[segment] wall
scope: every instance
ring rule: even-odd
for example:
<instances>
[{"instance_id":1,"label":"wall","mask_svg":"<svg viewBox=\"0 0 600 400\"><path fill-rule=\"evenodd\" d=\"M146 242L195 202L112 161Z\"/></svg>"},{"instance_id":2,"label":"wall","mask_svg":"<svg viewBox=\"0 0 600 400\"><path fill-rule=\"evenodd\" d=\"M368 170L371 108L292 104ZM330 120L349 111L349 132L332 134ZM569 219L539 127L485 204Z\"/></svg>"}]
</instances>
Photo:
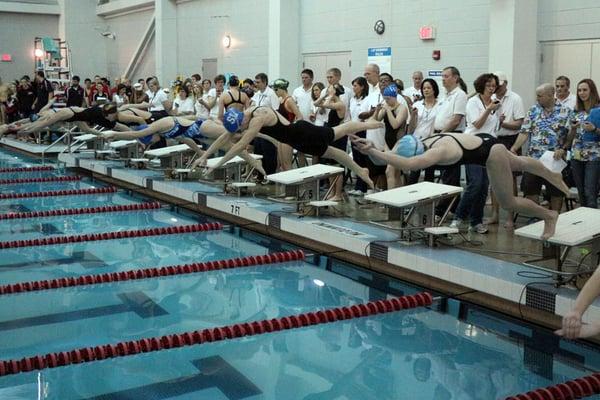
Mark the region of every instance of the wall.
<instances>
[{"instance_id":1,"label":"wall","mask_svg":"<svg viewBox=\"0 0 600 400\"><path fill-rule=\"evenodd\" d=\"M109 30L109 26L104 19L96 15L96 0L59 0L63 13L60 18L59 25L59 33L67 42L71 50L72 70L74 74L79 75L82 79L96 75L108 76L107 43L112 40L102 36L101 33Z\"/></svg>"},{"instance_id":2,"label":"wall","mask_svg":"<svg viewBox=\"0 0 600 400\"><path fill-rule=\"evenodd\" d=\"M45 36L58 37L58 16L54 15L7 13L0 12L0 48L0 53L8 53L12 55L13 62L0 62L0 76L4 82L14 79L18 79L25 74L32 76L34 67L34 59L33 54L34 38Z\"/></svg>"},{"instance_id":3,"label":"wall","mask_svg":"<svg viewBox=\"0 0 600 400\"><path fill-rule=\"evenodd\" d=\"M450 2L443 0L426 0L420 1L398 0L347 1L341 0L303 0L301 4L300 39L301 53L340 51L352 51L352 77L342 77L345 83L362 74L367 61L367 51L368 47L392 46L392 75L403 80L408 87L411 83L410 78L413 71L417 69L423 70L438 69L451 65L458 67L467 83L471 84L477 75L488 68L488 32L490 0L467 0L459 2ZM424 25L432 25L437 28L437 38L433 41L423 41L418 38L418 28ZM386 24L386 32L380 36L374 32L373 27L377 19L382 19ZM431 56L433 49L440 49L442 55L440 61L434 61Z\"/></svg>"},{"instance_id":4,"label":"wall","mask_svg":"<svg viewBox=\"0 0 600 400\"><path fill-rule=\"evenodd\" d=\"M154 13L154 9L148 9L144 10L139 10L114 17L104 18L109 31L115 33L116 40L106 40L107 56L107 72L110 77L114 78L122 75L140 42L145 31ZM134 71L131 78L142 77L146 77L155 73L154 60L154 41L152 41L145 53L138 69Z\"/></svg>"},{"instance_id":5,"label":"wall","mask_svg":"<svg viewBox=\"0 0 600 400\"><path fill-rule=\"evenodd\" d=\"M258 72L266 71L268 66L268 0L211 0L182 2L177 5L178 57L179 73L189 76L194 73L201 73L202 59L213 58L218 59L218 71L222 73L232 72L242 77L252 77ZM224 49L221 44L222 39L225 34L231 35L232 43L230 49Z\"/></svg>"},{"instance_id":6,"label":"wall","mask_svg":"<svg viewBox=\"0 0 600 400\"><path fill-rule=\"evenodd\" d=\"M600 3L596 0L542 0L538 12L538 40L543 41L590 39L600 38Z\"/></svg>"}]
</instances>

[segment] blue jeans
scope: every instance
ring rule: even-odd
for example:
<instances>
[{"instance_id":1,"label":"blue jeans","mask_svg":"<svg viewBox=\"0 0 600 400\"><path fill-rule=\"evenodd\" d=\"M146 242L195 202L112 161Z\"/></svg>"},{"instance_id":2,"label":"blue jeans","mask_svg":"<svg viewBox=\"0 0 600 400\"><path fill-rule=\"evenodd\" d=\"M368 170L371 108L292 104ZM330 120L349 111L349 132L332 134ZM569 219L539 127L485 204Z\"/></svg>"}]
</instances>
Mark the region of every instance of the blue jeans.
<instances>
[{"instance_id":1,"label":"blue jeans","mask_svg":"<svg viewBox=\"0 0 600 400\"><path fill-rule=\"evenodd\" d=\"M598 208L598 202L597 202L600 186L600 161L580 161L571 159L571 167L573 174L573 178L577 187L580 205L584 207Z\"/></svg>"},{"instance_id":2,"label":"blue jeans","mask_svg":"<svg viewBox=\"0 0 600 400\"><path fill-rule=\"evenodd\" d=\"M462 220L469 218L471 227L482 223L483 219L484 208L488 193L488 188L489 182L486 168L482 166L473 164L465 165L467 182L467 188L463 193L455 213L455 218Z\"/></svg>"}]
</instances>

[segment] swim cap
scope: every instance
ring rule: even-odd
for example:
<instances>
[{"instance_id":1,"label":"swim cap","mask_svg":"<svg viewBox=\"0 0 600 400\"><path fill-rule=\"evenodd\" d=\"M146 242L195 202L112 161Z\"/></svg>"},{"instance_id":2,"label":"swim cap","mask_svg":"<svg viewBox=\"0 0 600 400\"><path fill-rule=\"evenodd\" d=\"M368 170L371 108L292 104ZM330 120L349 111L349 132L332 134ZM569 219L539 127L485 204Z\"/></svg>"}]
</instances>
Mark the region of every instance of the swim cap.
<instances>
[{"instance_id":1,"label":"swim cap","mask_svg":"<svg viewBox=\"0 0 600 400\"><path fill-rule=\"evenodd\" d=\"M223 120L223 124L226 129L231 133L235 133L240 129L244 116L243 112L233 108L230 108L224 115Z\"/></svg>"},{"instance_id":2,"label":"swim cap","mask_svg":"<svg viewBox=\"0 0 600 400\"><path fill-rule=\"evenodd\" d=\"M279 78L281 79L277 79L273 82L272 87L274 89L280 89L287 90L289 86L289 82L287 80L283 79Z\"/></svg>"},{"instance_id":3,"label":"swim cap","mask_svg":"<svg viewBox=\"0 0 600 400\"><path fill-rule=\"evenodd\" d=\"M240 84L239 79L236 75L233 75L229 77L229 86L237 87Z\"/></svg>"},{"instance_id":4,"label":"swim cap","mask_svg":"<svg viewBox=\"0 0 600 400\"><path fill-rule=\"evenodd\" d=\"M384 90L383 95L385 97L395 97L399 94L398 93L396 85L390 84L392 85L388 85Z\"/></svg>"},{"instance_id":5,"label":"swim cap","mask_svg":"<svg viewBox=\"0 0 600 400\"><path fill-rule=\"evenodd\" d=\"M38 120L39 119L39 115L35 113L34 113L32 114L31 114L29 118L31 122L34 122Z\"/></svg>"},{"instance_id":6,"label":"swim cap","mask_svg":"<svg viewBox=\"0 0 600 400\"><path fill-rule=\"evenodd\" d=\"M424 147L422 143L419 139L412 135L405 135L399 141L396 149L396 153L401 156L409 158L418 155L423 154L424 150Z\"/></svg>"}]
</instances>

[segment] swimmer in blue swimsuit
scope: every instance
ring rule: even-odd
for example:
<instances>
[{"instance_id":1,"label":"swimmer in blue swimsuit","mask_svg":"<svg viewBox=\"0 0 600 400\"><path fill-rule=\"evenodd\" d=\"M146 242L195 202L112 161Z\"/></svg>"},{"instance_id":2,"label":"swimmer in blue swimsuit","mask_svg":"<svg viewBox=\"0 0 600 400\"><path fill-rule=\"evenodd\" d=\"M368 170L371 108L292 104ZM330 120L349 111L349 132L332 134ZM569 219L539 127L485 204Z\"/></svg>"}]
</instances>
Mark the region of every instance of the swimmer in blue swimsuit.
<instances>
[{"instance_id":1,"label":"swimmer in blue swimsuit","mask_svg":"<svg viewBox=\"0 0 600 400\"><path fill-rule=\"evenodd\" d=\"M554 235L558 217L558 213L540 206L529 199L517 197L513 193L512 172L523 171L542 177L565 193L569 194L569 189L562 179L562 175L549 170L538 160L528 157L518 156L512 153L504 146L496 141L495 137L488 134L469 135L465 134L444 133L433 135L421 141L412 135L405 135L397 144L394 151L379 151L372 142L355 136L351 138L354 146L363 153L385 162L398 169L415 171L434 166L440 168L464 164L478 164L486 167L490 182L500 205L506 210L543 219L545 223L542 239L546 240Z\"/></svg>"},{"instance_id":2,"label":"swimmer in blue swimsuit","mask_svg":"<svg viewBox=\"0 0 600 400\"><path fill-rule=\"evenodd\" d=\"M104 138L110 140L123 140L136 139L147 146L163 138L176 140L187 145L196 152L199 158L203 156L204 152L194 141L204 139L215 140L208 149L208 153L212 154L220 148L226 150L231 147L233 138L220 123L210 120L198 119L194 121L184 117L165 117L154 122L135 131L117 132L110 132L103 134ZM246 151L239 155L250 165L257 169L260 173L264 174L261 162L251 157ZM193 169L199 164L196 162L192 166Z\"/></svg>"}]
</instances>

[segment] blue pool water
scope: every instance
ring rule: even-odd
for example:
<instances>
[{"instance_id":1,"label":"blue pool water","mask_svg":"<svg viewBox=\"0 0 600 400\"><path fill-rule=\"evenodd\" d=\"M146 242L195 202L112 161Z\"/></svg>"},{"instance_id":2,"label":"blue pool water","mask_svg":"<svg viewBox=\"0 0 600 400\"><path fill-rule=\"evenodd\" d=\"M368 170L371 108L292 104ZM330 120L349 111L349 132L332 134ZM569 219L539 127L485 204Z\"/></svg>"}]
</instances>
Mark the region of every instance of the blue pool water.
<instances>
[{"instance_id":1,"label":"blue pool water","mask_svg":"<svg viewBox=\"0 0 600 400\"><path fill-rule=\"evenodd\" d=\"M448 299L429 307L245 338L0 377L0 399L180 399L278 399L434 399L496 399L588 374L600 368L600 351L579 343L558 340L551 332L516 322L468 304ZM420 289L320 255L301 261L150 279L0 296L0 359L16 359L45 353L265 319L415 293ZM172 235L0 250L0 284L66 277L255 255L293 248L287 244L237 228L227 228L222 231ZM0 221L0 241L63 234L67 235L204 222L206 218L161 209L115 213ZM123 193L0 201L0 213L18 207L34 210L139 203L146 200ZM51 183L39 185L39 190L50 190ZM0 163L11 155L0 151Z\"/></svg>"},{"instance_id":2,"label":"blue pool water","mask_svg":"<svg viewBox=\"0 0 600 400\"><path fill-rule=\"evenodd\" d=\"M69 208L67 209L116 205L127 205L141 202L140 199L136 199L122 193L109 193L101 194L95 194L71 196L43 197L11 199L0 199L0 214L4 213L17 212L40 211L62 209Z\"/></svg>"},{"instance_id":3,"label":"blue pool water","mask_svg":"<svg viewBox=\"0 0 600 400\"><path fill-rule=\"evenodd\" d=\"M81 181L53 182L32 183L22 184L18 184L2 185L2 193L20 193L33 192L48 191L63 190L84 189L88 189L98 187L99 185L83 180Z\"/></svg>"},{"instance_id":4,"label":"blue pool water","mask_svg":"<svg viewBox=\"0 0 600 400\"><path fill-rule=\"evenodd\" d=\"M170 212L158 209L154 210L138 210L123 212L116 212L49 217L11 220L0 220L0 241L33 239L50 236L71 235L117 231L136 230L140 227L150 228L187 225L199 223L197 219L182 217L176 217Z\"/></svg>"}]
</instances>

